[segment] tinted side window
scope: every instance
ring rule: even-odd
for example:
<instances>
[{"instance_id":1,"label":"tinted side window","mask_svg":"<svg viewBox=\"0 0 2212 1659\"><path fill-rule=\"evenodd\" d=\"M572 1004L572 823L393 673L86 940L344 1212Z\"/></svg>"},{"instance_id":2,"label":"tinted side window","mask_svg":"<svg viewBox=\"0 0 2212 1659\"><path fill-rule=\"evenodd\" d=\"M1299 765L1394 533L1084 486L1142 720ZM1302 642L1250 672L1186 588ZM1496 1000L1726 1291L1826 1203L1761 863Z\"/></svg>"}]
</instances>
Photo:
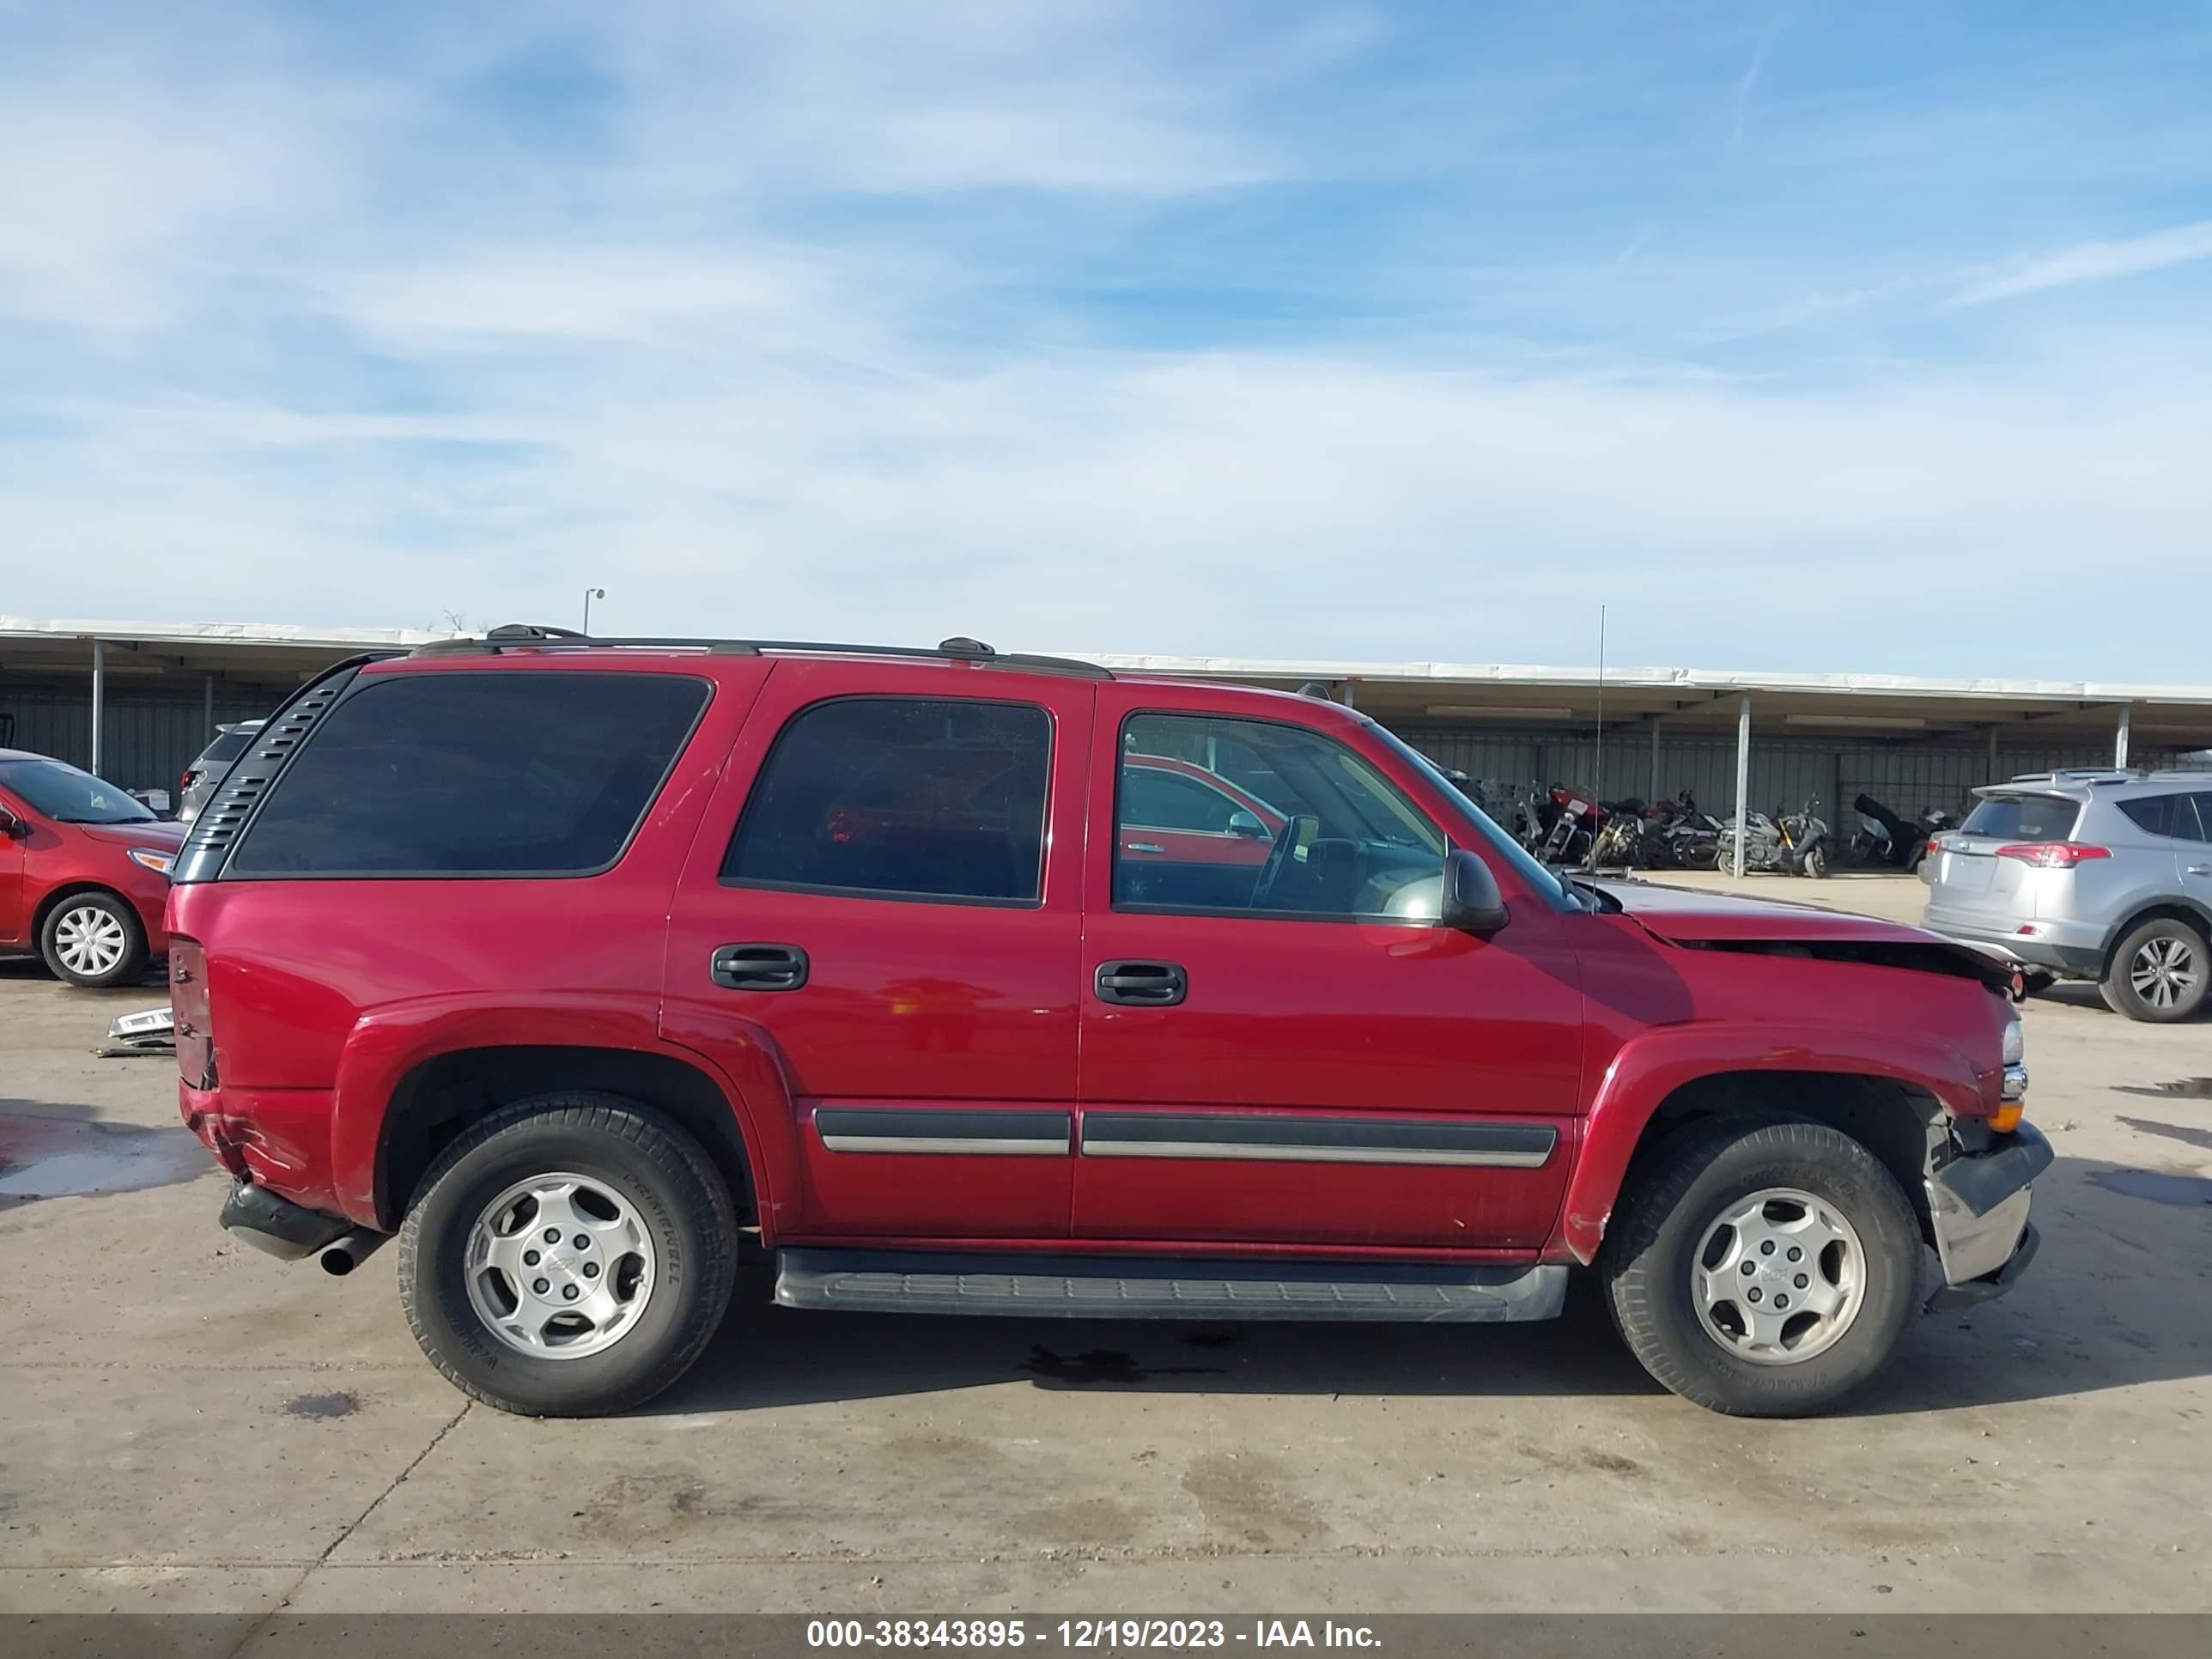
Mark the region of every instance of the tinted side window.
<instances>
[{"instance_id":1,"label":"tinted side window","mask_svg":"<svg viewBox=\"0 0 2212 1659\"><path fill-rule=\"evenodd\" d=\"M1990 796L1979 800L1961 827L1961 832L2020 842L2063 841L2070 835L2080 813L2079 804L2063 798L2024 794Z\"/></svg>"},{"instance_id":2,"label":"tinted side window","mask_svg":"<svg viewBox=\"0 0 2212 1659\"><path fill-rule=\"evenodd\" d=\"M2168 838L2187 832L2193 835L2195 828L2194 814L2188 811L2188 798L2178 794L2146 797L2118 803L2119 810L2137 827L2149 834Z\"/></svg>"},{"instance_id":3,"label":"tinted side window","mask_svg":"<svg viewBox=\"0 0 2212 1659\"><path fill-rule=\"evenodd\" d=\"M626 845L704 707L709 687L696 678L666 675L532 672L411 674L367 679L325 715L252 822L227 871L233 876L580 875L611 866Z\"/></svg>"},{"instance_id":4,"label":"tinted side window","mask_svg":"<svg viewBox=\"0 0 2212 1659\"><path fill-rule=\"evenodd\" d=\"M2182 838L2212 843L2212 792L2204 792L2185 798L2183 815L2174 832ZM2190 824L2185 810L2193 806L2195 816L2195 824Z\"/></svg>"},{"instance_id":5,"label":"tinted side window","mask_svg":"<svg viewBox=\"0 0 2212 1659\"><path fill-rule=\"evenodd\" d=\"M904 899L1035 903L1040 896L1043 830L1050 769L1051 719L1035 705L945 699L848 698L815 705L795 714L779 736L744 807L720 872L728 883Z\"/></svg>"}]
</instances>

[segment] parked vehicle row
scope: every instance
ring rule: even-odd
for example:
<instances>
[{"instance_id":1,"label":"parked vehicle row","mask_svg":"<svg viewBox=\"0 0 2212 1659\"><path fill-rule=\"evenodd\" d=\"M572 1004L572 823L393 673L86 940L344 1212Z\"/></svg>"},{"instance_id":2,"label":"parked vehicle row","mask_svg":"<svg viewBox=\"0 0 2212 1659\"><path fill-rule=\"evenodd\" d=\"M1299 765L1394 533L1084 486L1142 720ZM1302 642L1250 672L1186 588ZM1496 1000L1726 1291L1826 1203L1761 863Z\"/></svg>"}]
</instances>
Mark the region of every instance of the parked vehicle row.
<instances>
[{"instance_id":1,"label":"parked vehicle row","mask_svg":"<svg viewBox=\"0 0 2212 1659\"><path fill-rule=\"evenodd\" d=\"M1571 1271L1597 1275L1621 1337L1664 1386L1716 1410L1777 1416L1820 1410L1878 1371L1913 1322L1932 1246L1946 1306L2002 1294L2034 1255L2029 1188L2052 1154L2023 1120L2023 1033L1990 957L1908 927L1814 909L1563 877L1540 862L1416 752L1363 714L1311 697L997 653L970 640L919 651L735 641L598 641L517 628L331 670L273 717L256 767L215 792L176 863L170 947L180 1115L236 1180L222 1221L264 1249L345 1270L396 1233L402 1301L424 1353L460 1389L506 1410L553 1415L627 1409L679 1377L722 1319L741 1249L769 1254L778 1303L797 1308L1025 1316L1504 1322L1556 1316Z\"/></svg>"}]
</instances>

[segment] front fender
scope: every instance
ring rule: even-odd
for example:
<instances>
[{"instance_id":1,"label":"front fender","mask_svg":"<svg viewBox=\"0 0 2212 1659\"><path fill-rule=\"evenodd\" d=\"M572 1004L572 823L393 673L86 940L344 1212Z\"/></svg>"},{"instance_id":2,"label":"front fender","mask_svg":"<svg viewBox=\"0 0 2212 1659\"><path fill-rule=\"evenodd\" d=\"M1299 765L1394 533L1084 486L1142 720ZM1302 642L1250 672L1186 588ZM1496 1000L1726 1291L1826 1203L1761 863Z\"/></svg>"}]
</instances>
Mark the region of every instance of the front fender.
<instances>
[{"instance_id":1,"label":"front fender","mask_svg":"<svg viewBox=\"0 0 2212 1659\"><path fill-rule=\"evenodd\" d=\"M1700 1022L1650 1030L1626 1042L1615 1054L1594 1095L1557 1227L1547 1248L1547 1258L1588 1264L1595 1260L1639 1138L1661 1104L1681 1086L1714 1075L1753 1072L1812 1072L1880 1078L1929 1092L1955 1115L1975 1115L1993 1109L2000 1074L1980 1074L1966 1052L1947 1042L1892 1032L1766 1024L1738 1026Z\"/></svg>"},{"instance_id":2,"label":"front fender","mask_svg":"<svg viewBox=\"0 0 2212 1659\"><path fill-rule=\"evenodd\" d=\"M370 1228L380 1225L376 1179L380 1143L390 1106L404 1080L421 1065L446 1054L481 1048L542 1047L625 1050L672 1059L707 1076L729 1102L765 1226L776 1194L793 1191L793 1148L778 1146L770 1126L791 1123L788 1109L778 1113L775 1097L757 1098L727 1071L697 1051L666 1040L658 1032L659 1000L652 996L624 998L594 993L538 993L519 1001L511 992L491 997L464 993L427 997L381 1006L355 1023L340 1053L331 1103L331 1164L337 1206L351 1219ZM757 1090L762 1080L750 1075L746 1081Z\"/></svg>"}]
</instances>

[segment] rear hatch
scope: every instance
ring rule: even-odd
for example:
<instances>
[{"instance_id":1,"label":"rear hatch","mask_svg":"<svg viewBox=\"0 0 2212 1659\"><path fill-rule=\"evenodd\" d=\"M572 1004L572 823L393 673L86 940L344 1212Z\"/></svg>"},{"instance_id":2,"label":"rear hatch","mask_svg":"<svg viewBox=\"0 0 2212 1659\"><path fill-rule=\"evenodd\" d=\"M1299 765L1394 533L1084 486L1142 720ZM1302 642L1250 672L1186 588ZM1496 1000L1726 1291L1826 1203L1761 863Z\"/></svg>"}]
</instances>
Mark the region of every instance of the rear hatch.
<instances>
[{"instance_id":1,"label":"rear hatch","mask_svg":"<svg viewBox=\"0 0 2212 1659\"><path fill-rule=\"evenodd\" d=\"M2002 858L1997 854L2004 847L2067 841L2078 821L2082 802L2067 796L2029 790L1994 789L1979 792L1981 798L1960 829L1942 833L1940 851L1930 854L1929 907L1931 916L2003 921L2033 918L2036 866L2019 857Z\"/></svg>"}]
</instances>

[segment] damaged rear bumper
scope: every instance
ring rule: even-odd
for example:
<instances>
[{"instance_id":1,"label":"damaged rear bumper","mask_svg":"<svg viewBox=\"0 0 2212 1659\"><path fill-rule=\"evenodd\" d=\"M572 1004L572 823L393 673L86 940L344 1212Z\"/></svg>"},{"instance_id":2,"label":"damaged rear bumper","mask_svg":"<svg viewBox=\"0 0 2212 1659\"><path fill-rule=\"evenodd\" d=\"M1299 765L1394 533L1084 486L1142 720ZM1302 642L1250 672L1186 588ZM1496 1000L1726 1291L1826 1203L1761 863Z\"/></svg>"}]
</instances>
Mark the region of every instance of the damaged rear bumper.
<instances>
[{"instance_id":1,"label":"damaged rear bumper","mask_svg":"<svg viewBox=\"0 0 2212 1659\"><path fill-rule=\"evenodd\" d=\"M2046 1138L2025 1121L2012 1133L1993 1137L1988 1149L1957 1157L1928 1176L1925 1182L1936 1247L1945 1281L1927 1304L1936 1310L1972 1305L2003 1294L2018 1279L2035 1255L2040 1238L2028 1221L2032 1182L2051 1166L2055 1156Z\"/></svg>"}]
</instances>

